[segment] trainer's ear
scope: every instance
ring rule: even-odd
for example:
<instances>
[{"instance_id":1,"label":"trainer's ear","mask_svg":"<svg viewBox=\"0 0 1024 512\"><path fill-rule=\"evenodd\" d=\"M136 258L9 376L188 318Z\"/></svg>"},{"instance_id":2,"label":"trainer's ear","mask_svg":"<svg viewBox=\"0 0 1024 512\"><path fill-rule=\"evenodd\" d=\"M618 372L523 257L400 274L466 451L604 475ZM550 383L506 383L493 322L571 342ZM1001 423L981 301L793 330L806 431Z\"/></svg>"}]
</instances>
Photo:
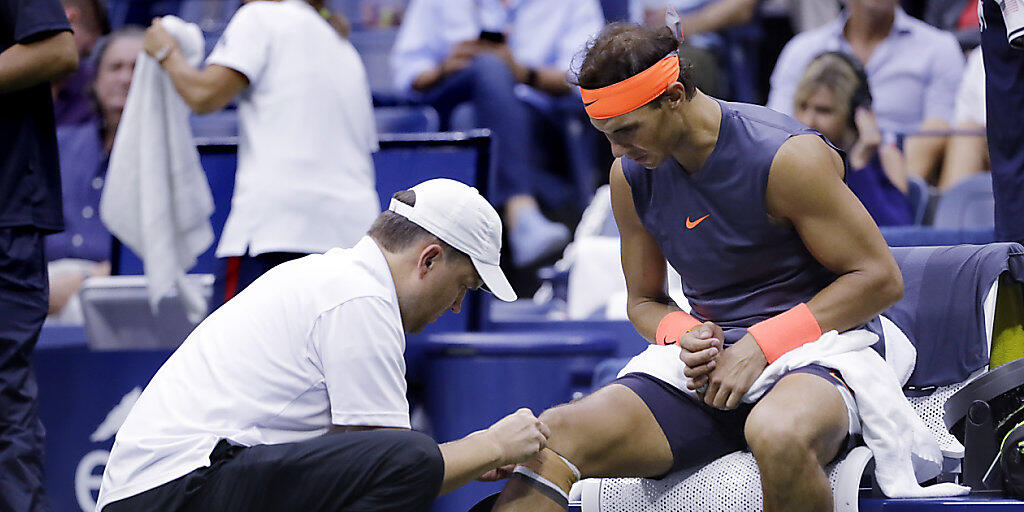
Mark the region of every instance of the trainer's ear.
<instances>
[{"instance_id":1,"label":"trainer's ear","mask_svg":"<svg viewBox=\"0 0 1024 512\"><path fill-rule=\"evenodd\" d=\"M419 276L421 278L427 275L427 273L438 268L441 262L443 254L443 249L438 243L431 243L423 248L419 256L418 266Z\"/></svg>"}]
</instances>

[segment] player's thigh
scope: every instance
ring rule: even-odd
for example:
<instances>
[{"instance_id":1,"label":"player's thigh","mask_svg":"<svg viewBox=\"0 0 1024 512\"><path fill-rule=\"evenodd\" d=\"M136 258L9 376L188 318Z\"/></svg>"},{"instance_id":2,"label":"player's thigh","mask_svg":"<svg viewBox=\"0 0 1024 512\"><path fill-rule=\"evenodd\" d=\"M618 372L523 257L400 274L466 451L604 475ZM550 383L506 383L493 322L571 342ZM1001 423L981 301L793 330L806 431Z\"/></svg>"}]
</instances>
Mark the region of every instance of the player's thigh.
<instances>
[{"instance_id":1,"label":"player's thigh","mask_svg":"<svg viewBox=\"0 0 1024 512\"><path fill-rule=\"evenodd\" d=\"M805 448L812 450L822 464L832 460L842 447L849 430L849 414L847 406L834 381L812 373L791 373L786 375L755 405L747 419L745 430L746 439L755 455L760 451L780 450L784 451Z\"/></svg>"},{"instance_id":2,"label":"player's thigh","mask_svg":"<svg viewBox=\"0 0 1024 512\"><path fill-rule=\"evenodd\" d=\"M672 465L672 453L667 440L658 423L641 398L626 386L612 383L581 399L545 411L540 417L552 431L546 446L572 461L585 476L651 476L663 474Z\"/></svg>"}]
</instances>

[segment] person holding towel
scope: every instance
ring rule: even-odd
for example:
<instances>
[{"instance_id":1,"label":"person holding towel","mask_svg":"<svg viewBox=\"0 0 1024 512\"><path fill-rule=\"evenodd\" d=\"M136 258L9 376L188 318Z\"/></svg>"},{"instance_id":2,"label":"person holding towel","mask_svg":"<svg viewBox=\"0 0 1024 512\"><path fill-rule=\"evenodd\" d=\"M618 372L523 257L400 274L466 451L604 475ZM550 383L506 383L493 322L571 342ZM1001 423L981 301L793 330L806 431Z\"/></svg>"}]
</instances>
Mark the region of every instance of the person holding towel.
<instances>
[{"instance_id":1,"label":"person holding towel","mask_svg":"<svg viewBox=\"0 0 1024 512\"><path fill-rule=\"evenodd\" d=\"M225 269L218 274L214 303L229 300L259 276L276 265L304 255L355 244L375 218L379 207L371 155L378 145L366 72L355 49L313 5L303 0L249 1L235 13L202 70L188 65L177 43L157 19L147 31L144 49L159 62L191 109L200 114L220 110L237 98L240 124L237 173L231 209L215 255L224 259Z\"/></svg>"}]
</instances>

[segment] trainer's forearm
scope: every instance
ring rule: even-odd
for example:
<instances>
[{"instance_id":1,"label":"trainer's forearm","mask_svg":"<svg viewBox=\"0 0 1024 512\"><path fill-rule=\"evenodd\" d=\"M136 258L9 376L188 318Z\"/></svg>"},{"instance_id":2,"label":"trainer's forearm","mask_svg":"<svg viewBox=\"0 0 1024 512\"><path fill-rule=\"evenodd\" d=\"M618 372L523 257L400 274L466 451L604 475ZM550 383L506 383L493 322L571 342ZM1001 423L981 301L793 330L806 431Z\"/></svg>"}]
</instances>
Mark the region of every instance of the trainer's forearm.
<instances>
[{"instance_id":1,"label":"trainer's forearm","mask_svg":"<svg viewBox=\"0 0 1024 512\"><path fill-rule=\"evenodd\" d=\"M37 42L26 44L17 44L0 53L0 94L9 93L50 81L75 72L78 67L78 56L71 33L64 31Z\"/></svg>"},{"instance_id":2,"label":"trainer's forearm","mask_svg":"<svg viewBox=\"0 0 1024 512\"><path fill-rule=\"evenodd\" d=\"M442 495L459 488L491 470L500 467L503 463L501 451L497 444L489 440L481 431L470 435L465 438L440 445L440 449L444 462L444 476L441 491Z\"/></svg>"}]
</instances>

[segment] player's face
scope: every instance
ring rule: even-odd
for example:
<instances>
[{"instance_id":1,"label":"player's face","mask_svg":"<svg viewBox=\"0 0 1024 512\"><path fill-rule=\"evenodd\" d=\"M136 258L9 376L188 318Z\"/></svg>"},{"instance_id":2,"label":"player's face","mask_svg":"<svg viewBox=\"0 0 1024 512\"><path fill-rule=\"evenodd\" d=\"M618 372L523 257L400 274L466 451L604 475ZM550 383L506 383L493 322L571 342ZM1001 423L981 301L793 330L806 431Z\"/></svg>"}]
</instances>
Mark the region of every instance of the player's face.
<instances>
[{"instance_id":1,"label":"player's face","mask_svg":"<svg viewBox=\"0 0 1024 512\"><path fill-rule=\"evenodd\" d=\"M818 86L817 90L803 101L797 103L794 107L794 116L796 120L807 126L820 132L834 144L842 145L846 139L846 133L848 126L845 118L847 114L841 107L832 91L824 86Z\"/></svg>"},{"instance_id":2,"label":"player's face","mask_svg":"<svg viewBox=\"0 0 1024 512\"><path fill-rule=\"evenodd\" d=\"M608 138L613 154L616 158L625 157L649 169L656 168L667 159L673 146L666 136L668 130L661 129L666 121L662 118L671 111L666 104L656 106L649 104L628 113L608 119L591 119L592 124Z\"/></svg>"}]
</instances>

